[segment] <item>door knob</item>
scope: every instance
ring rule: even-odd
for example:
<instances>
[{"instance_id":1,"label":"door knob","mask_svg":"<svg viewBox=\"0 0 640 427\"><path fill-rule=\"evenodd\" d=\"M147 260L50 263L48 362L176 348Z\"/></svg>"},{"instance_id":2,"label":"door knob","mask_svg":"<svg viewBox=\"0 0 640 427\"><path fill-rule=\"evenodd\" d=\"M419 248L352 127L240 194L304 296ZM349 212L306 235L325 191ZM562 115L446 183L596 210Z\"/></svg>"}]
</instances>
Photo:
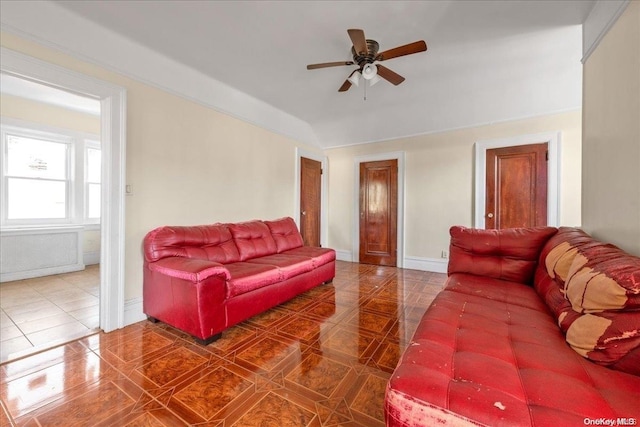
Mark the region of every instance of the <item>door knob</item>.
<instances>
[{"instance_id":1,"label":"door knob","mask_svg":"<svg viewBox=\"0 0 640 427\"><path fill-rule=\"evenodd\" d=\"M306 211L302 211L301 214L301 215L305 216L306 215Z\"/></svg>"},{"instance_id":2,"label":"door knob","mask_svg":"<svg viewBox=\"0 0 640 427\"><path fill-rule=\"evenodd\" d=\"M487 216L489 218L493 218L494 216L494 214L492 213L488 213Z\"/></svg>"}]
</instances>

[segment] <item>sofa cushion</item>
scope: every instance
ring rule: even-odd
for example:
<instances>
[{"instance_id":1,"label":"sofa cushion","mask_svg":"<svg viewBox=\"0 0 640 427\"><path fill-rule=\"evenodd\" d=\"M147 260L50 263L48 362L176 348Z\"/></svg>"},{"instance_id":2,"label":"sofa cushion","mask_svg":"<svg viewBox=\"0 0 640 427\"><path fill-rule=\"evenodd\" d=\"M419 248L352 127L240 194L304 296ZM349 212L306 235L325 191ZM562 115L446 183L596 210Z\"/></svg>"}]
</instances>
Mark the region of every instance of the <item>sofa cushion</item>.
<instances>
[{"instance_id":1,"label":"sofa cushion","mask_svg":"<svg viewBox=\"0 0 640 427\"><path fill-rule=\"evenodd\" d=\"M283 254L300 256L307 257L311 258L313 263L314 268L330 263L336 259L336 254L335 250L327 248L315 247L307 246L303 246L298 248L288 250Z\"/></svg>"},{"instance_id":2,"label":"sofa cushion","mask_svg":"<svg viewBox=\"0 0 640 427\"><path fill-rule=\"evenodd\" d=\"M179 257L195 259L204 259L224 264L240 261L240 256L229 229L225 224L214 224L212 225L188 226L165 226L154 229L145 236L144 242L145 258L149 263L167 257Z\"/></svg>"},{"instance_id":3,"label":"sofa cushion","mask_svg":"<svg viewBox=\"0 0 640 427\"><path fill-rule=\"evenodd\" d=\"M263 221L268 227L275 241L278 253L281 253L285 251L303 246L303 239L294 221L290 216L272 221Z\"/></svg>"},{"instance_id":4,"label":"sofa cushion","mask_svg":"<svg viewBox=\"0 0 640 427\"><path fill-rule=\"evenodd\" d=\"M240 261L242 261L267 255L275 254L277 250L276 244L267 225L263 222L257 220L227 225L228 226L239 253L240 257Z\"/></svg>"},{"instance_id":5,"label":"sofa cushion","mask_svg":"<svg viewBox=\"0 0 640 427\"><path fill-rule=\"evenodd\" d=\"M556 235L551 238L541 251L540 265L536 272L535 288L553 312L561 329L566 335L566 341L579 354L597 363L640 376L640 307L640 258L628 254L613 245L599 242L580 229L561 227Z\"/></svg>"},{"instance_id":6,"label":"sofa cushion","mask_svg":"<svg viewBox=\"0 0 640 427\"><path fill-rule=\"evenodd\" d=\"M421 321L388 384L386 402L387 425L399 426L466 425L465 421L472 420L471 425L582 425L585 418L620 417L638 413L633 396L640 391L640 378L610 371L584 360L567 346L561 333L548 313L533 308L538 297L532 288L514 283L503 283L507 287L519 287L517 293L524 301L518 304L488 299L483 295L486 288L492 289L496 281L469 283L470 292L463 293L446 289L438 295Z\"/></svg>"},{"instance_id":7,"label":"sofa cushion","mask_svg":"<svg viewBox=\"0 0 640 427\"><path fill-rule=\"evenodd\" d=\"M640 354L640 258L628 254L614 246L602 244L590 244L581 247L572 264L571 273L566 284L566 296L571 305L573 313L567 310L567 314L559 319L562 326L567 332L567 342L580 354L598 363L609 365L615 364L630 353ZM640 365L629 371L621 364L617 368L640 374Z\"/></svg>"},{"instance_id":8,"label":"sofa cushion","mask_svg":"<svg viewBox=\"0 0 640 427\"><path fill-rule=\"evenodd\" d=\"M283 280L285 280L303 273L313 270L314 266L311 258L293 255L279 254L274 254L248 260L247 262L274 266L279 269Z\"/></svg>"},{"instance_id":9,"label":"sofa cushion","mask_svg":"<svg viewBox=\"0 0 640 427\"><path fill-rule=\"evenodd\" d=\"M540 255L540 265L545 267L549 276L556 281L563 293L565 283L568 278L570 269L574 259L577 254L580 247L593 242L593 239L583 231L579 229L566 227L560 227L557 233L549 239L542 249Z\"/></svg>"},{"instance_id":10,"label":"sofa cushion","mask_svg":"<svg viewBox=\"0 0 640 427\"><path fill-rule=\"evenodd\" d=\"M452 226L450 230L451 239L450 250L450 261L448 267L448 273L466 273L523 283L531 284L541 248L558 229L551 227L519 228L496 230L473 229L460 226Z\"/></svg>"},{"instance_id":11,"label":"sofa cushion","mask_svg":"<svg viewBox=\"0 0 640 427\"><path fill-rule=\"evenodd\" d=\"M230 274L230 278L227 283L226 297L229 298L242 294L282 281L282 273L277 266L245 262L239 262L231 264L225 265Z\"/></svg>"}]
</instances>

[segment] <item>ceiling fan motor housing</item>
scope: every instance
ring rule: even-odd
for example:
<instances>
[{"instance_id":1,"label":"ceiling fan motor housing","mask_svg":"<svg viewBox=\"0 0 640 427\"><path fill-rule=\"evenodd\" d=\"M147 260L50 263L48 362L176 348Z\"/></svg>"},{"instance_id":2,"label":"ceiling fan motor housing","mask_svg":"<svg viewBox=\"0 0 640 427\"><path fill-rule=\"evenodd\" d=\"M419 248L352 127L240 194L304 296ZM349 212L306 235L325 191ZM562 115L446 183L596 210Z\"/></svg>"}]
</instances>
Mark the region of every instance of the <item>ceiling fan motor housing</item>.
<instances>
[{"instance_id":1,"label":"ceiling fan motor housing","mask_svg":"<svg viewBox=\"0 0 640 427\"><path fill-rule=\"evenodd\" d=\"M351 48L352 53L355 64L356 63L360 66L361 70L366 64L372 64L376 59L377 54L379 49L379 45L377 41L369 39L366 40L368 52L356 52L354 47Z\"/></svg>"}]
</instances>

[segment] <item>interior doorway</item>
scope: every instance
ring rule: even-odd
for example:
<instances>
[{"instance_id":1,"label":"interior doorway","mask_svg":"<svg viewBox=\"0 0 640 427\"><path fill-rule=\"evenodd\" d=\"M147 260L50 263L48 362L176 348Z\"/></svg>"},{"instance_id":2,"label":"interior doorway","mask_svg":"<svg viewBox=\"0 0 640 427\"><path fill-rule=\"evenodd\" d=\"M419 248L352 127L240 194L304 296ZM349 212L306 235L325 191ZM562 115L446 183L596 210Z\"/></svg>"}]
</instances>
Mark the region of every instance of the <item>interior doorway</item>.
<instances>
[{"instance_id":1,"label":"interior doorway","mask_svg":"<svg viewBox=\"0 0 640 427\"><path fill-rule=\"evenodd\" d=\"M101 187L100 101L17 76L2 72L0 95L3 105L1 122L2 152L0 156L3 160L1 225L3 252L0 279L0 363L94 333L99 329L100 282Z\"/></svg>"},{"instance_id":2,"label":"interior doorway","mask_svg":"<svg viewBox=\"0 0 640 427\"><path fill-rule=\"evenodd\" d=\"M98 100L101 106L100 139L102 147L101 196L100 263L100 305L99 326L106 332L123 327L125 323L124 300L124 208L126 133L126 92L125 88L1 47L2 62L0 68L2 72L37 82L41 82L53 87Z\"/></svg>"},{"instance_id":3,"label":"interior doorway","mask_svg":"<svg viewBox=\"0 0 640 427\"><path fill-rule=\"evenodd\" d=\"M489 149L486 152L486 193L485 228L492 229L547 226L547 177L548 143L541 143Z\"/></svg>"}]
</instances>

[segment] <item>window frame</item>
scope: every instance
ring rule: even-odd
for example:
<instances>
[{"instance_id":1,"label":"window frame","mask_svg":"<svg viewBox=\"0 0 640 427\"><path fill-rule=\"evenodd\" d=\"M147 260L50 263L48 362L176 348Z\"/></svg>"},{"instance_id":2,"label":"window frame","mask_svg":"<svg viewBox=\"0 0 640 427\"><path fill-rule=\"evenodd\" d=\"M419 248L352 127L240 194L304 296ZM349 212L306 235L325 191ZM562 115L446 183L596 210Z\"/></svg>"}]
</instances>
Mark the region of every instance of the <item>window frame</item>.
<instances>
[{"instance_id":1,"label":"window frame","mask_svg":"<svg viewBox=\"0 0 640 427\"><path fill-rule=\"evenodd\" d=\"M101 223L101 218L87 218L85 214L85 193L86 146L101 149L99 135L66 129L4 117L2 116L0 126L0 154L2 158L0 174L2 194L0 198L2 205L0 212L0 225L4 228L20 228L92 224ZM65 218L8 219L8 181L12 176L8 175L8 135L67 144L66 157L66 183L65 187L66 195Z\"/></svg>"}]
</instances>

